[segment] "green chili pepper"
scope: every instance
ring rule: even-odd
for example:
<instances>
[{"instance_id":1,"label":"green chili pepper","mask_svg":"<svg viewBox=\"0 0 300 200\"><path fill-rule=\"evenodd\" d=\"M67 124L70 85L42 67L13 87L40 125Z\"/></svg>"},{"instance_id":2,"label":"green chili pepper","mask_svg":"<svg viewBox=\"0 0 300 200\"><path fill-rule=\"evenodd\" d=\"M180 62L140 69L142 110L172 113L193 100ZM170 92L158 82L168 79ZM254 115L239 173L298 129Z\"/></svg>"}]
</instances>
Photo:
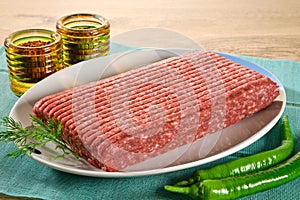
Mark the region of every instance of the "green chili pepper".
<instances>
[{"instance_id":1,"label":"green chili pepper","mask_svg":"<svg viewBox=\"0 0 300 200\"><path fill-rule=\"evenodd\" d=\"M201 181L193 184L188 187L174 186L170 186L166 185L165 189L169 191L188 195L194 199L201 199L210 200L215 199L219 200L224 199L234 199L242 197L259 192L261 192L282 185L299 177L300 177L300 152L299 152L289 159L271 168L250 174L242 176L234 177L229 177L221 179L210 179Z\"/></svg>"},{"instance_id":2,"label":"green chili pepper","mask_svg":"<svg viewBox=\"0 0 300 200\"><path fill-rule=\"evenodd\" d=\"M266 169L279 163L287 159L292 154L294 147L294 141L293 136L288 119L288 115L282 116L281 125L281 145L277 148L250 156L245 157L222 164L216 166L208 169L203 169L195 171L192 178L178 182L174 185L181 186L185 186L190 185L196 182L207 179L214 179L223 178L231 176L237 176Z\"/></svg>"}]
</instances>

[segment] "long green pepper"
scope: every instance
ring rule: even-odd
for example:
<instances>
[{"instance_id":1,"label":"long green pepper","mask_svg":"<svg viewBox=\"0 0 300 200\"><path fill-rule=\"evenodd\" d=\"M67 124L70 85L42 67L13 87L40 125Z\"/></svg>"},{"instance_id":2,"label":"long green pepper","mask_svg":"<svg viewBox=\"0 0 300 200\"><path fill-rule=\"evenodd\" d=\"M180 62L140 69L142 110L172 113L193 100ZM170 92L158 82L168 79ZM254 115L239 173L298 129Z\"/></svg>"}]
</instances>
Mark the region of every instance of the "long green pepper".
<instances>
[{"instance_id":1,"label":"long green pepper","mask_svg":"<svg viewBox=\"0 0 300 200\"><path fill-rule=\"evenodd\" d=\"M194 199L217 200L234 199L242 197L259 192L265 191L272 188L277 187L295 179L300 177L300 152L299 152L289 159L273 167L266 170L261 171L247 175L235 177L230 177L219 179L211 179L205 180L195 183L188 187L174 186L165 186L165 189L169 191L188 195Z\"/></svg>"},{"instance_id":2,"label":"long green pepper","mask_svg":"<svg viewBox=\"0 0 300 200\"><path fill-rule=\"evenodd\" d=\"M203 169L195 171L191 179L180 181L174 185L181 186L185 186L190 185L201 180L210 179L214 179L223 178L231 176L239 176L250 173L255 172L266 169L279 163L285 160L290 157L293 151L294 147L294 141L287 114L281 118L281 124L280 130L281 138L281 145L277 148L250 156L245 157L222 164L216 166L208 169Z\"/></svg>"},{"instance_id":3,"label":"long green pepper","mask_svg":"<svg viewBox=\"0 0 300 200\"><path fill-rule=\"evenodd\" d=\"M166 185L164 188L169 191L188 195L195 199L234 199L270 189L279 186L300 177L300 151L290 159L286 160L293 152L294 144L293 136L287 116L286 115L282 117L281 126L281 135L282 141L280 146L272 150L264 152L251 156L243 158L208 169L204 170L198 170L191 179L179 182L174 186Z\"/></svg>"}]
</instances>

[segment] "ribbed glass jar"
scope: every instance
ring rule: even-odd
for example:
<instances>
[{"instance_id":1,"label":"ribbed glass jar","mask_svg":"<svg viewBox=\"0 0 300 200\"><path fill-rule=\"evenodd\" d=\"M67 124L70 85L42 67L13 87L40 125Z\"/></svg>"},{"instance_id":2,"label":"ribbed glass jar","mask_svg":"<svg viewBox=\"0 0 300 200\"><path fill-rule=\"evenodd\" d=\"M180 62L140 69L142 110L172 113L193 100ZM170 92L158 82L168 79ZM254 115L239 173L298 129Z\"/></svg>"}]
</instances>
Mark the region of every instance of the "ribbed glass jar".
<instances>
[{"instance_id":1,"label":"ribbed glass jar","mask_svg":"<svg viewBox=\"0 0 300 200\"><path fill-rule=\"evenodd\" d=\"M11 89L17 96L21 96L24 93L36 83L46 77L63 68L62 57L62 43L61 36L55 32L50 30L42 29L28 29L15 32L11 34L6 38L4 43L7 63L9 71L9 76Z\"/></svg>"},{"instance_id":2,"label":"ribbed glass jar","mask_svg":"<svg viewBox=\"0 0 300 200\"><path fill-rule=\"evenodd\" d=\"M108 21L100 15L92 14L74 14L72 15L64 16L57 21L56 26L57 32L62 35L63 47L63 60L65 66L69 66L78 62L101 56L108 55L110 50L110 25Z\"/></svg>"}]
</instances>

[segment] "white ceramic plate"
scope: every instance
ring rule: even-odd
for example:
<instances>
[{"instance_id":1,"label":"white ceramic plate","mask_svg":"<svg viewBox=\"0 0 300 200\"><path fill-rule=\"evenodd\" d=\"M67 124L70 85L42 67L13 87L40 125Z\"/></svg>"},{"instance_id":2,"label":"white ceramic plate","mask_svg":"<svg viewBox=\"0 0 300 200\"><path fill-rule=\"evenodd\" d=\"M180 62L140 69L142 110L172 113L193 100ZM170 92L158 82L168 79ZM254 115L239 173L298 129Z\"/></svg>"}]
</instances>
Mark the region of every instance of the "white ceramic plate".
<instances>
[{"instance_id":1,"label":"white ceramic plate","mask_svg":"<svg viewBox=\"0 0 300 200\"><path fill-rule=\"evenodd\" d=\"M32 154L31 158L49 167L66 172L81 175L99 177L127 177L151 175L175 171L205 164L229 155L238 151L248 146L266 134L276 123L280 118L284 110L286 101L286 96L283 86L277 78L265 69L255 64L231 55L220 53L219 54L250 68L264 74L277 82L280 87L280 95L269 107L244 120L221 131L202 138L192 145L189 151L185 152L178 160L167 165L162 163L162 167L152 164L157 163L157 159L162 160L167 160L169 154L162 155L132 167L129 171L123 172L106 172L92 166L83 159L77 159L71 156L56 160L52 159L59 153L55 148L54 144L50 143L45 148L39 148L40 154ZM38 83L24 94L16 103L11 111L10 116L19 121L25 126L31 125L29 116L36 101L47 95L69 88L106 77L132 69L132 66L142 66L171 56L183 54L188 49L147 49L145 50L133 51L119 54L115 54L82 62L58 72L46 78ZM174 149L171 153L178 153Z\"/></svg>"}]
</instances>

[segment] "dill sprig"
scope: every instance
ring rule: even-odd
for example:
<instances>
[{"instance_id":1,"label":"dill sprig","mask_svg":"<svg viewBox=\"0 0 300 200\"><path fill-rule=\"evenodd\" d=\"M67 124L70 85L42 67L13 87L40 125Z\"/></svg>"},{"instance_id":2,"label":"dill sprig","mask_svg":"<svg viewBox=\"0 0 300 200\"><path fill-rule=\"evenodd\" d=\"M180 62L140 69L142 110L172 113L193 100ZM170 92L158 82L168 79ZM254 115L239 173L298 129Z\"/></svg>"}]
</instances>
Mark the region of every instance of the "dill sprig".
<instances>
[{"instance_id":1,"label":"dill sprig","mask_svg":"<svg viewBox=\"0 0 300 200\"><path fill-rule=\"evenodd\" d=\"M35 152L38 147L43 147L49 142L54 142L56 145L56 149L60 149L62 152L62 154L56 156L54 159L62 158L69 154L73 155L77 158L79 157L76 153L72 151L62 139L61 133L62 129L61 123L53 119L46 120L46 123L40 119L36 117L31 115L31 126L27 127L23 127L21 123L16 121L10 117L5 117L2 119L1 126L5 127L6 130L0 132L0 141L7 142L7 143L12 142L16 144L17 148L5 156L10 157L17 157L31 154Z\"/></svg>"}]
</instances>

